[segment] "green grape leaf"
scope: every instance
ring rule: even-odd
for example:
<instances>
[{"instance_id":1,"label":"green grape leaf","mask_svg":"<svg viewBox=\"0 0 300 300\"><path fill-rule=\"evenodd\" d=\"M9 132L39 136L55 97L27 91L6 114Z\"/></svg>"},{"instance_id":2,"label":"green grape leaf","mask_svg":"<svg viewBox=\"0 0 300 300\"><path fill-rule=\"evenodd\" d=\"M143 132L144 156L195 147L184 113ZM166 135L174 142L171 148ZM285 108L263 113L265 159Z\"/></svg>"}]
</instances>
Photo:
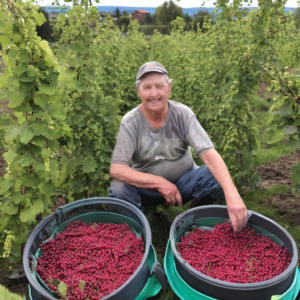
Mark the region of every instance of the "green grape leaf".
<instances>
[{"instance_id":1,"label":"green grape leaf","mask_svg":"<svg viewBox=\"0 0 300 300\"><path fill-rule=\"evenodd\" d=\"M11 163L12 163L17 155L12 149L10 149L5 153L3 155L4 159L5 157L6 162Z\"/></svg>"},{"instance_id":2,"label":"green grape leaf","mask_svg":"<svg viewBox=\"0 0 300 300\"><path fill-rule=\"evenodd\" d=\"M31 165L35 160L33 155L29 153L27 153L23 155L19 161L18 159L18 163L23 167L26 167Z\"/></svg>"},{"instance_id":3,"label":"green grape leaf","mask_svg":"<svg viewBox=\"0 0 300 300\"><path fill-rule=\"evenodd\" d=\"M95 161L91 159L85 159L83 162L83 169L82 169L84 173L88 173L93 172L95 171L96 165Z\"/></svg>"},{"instance_id":4,"label":"green grape leaf","mask_svg":"<svg viewBox=\"0 0 300 300\"><path fill-rule=\"evenodd\" d=\"M13 34L13 42L15 43L19 43L21 41L22 37L21 35L17 34Z\"/></svg>"},{"instance_id":5,"label":"green grape leaf","mask_svg":"<svg viewBox=\"0 0 300 300\"><path fill-rule=\"evenodd\" d=\"M52 280L48 280L48 284L49 283L57 287L58 287L58 286L60 283L60 281L56 279L50 279Z\"/></svg>"},{"instance_id":6,"label":"green grape leaf","mask_svg":"<svg viewBox=\"0 0 300 300\"><path fill-rule=\"evenodd\" d=\"M19 76L19 80L23 82L30 82L34 80L35 80L35 76L30 76L26 73L23 73L23 74Z\"/></svg>"},{"instance_id":7,"label":"green grape leaf","mask_svg":"<svg viewBox=\"0 0 300 300\"><path fill-rule=\"evenodd\" d=\"M41 84L37 87L39 88L39 93L42 93L52 95L55 93L55 88L52 86L48 84Z\"/></svg>"},{"instance_id":8,"label":"green grape leaf","mask_svg":"<svg viewBox=\"0 0 300 300\"><path fill-rule=\"evenodd\" d=\"M20 296L16 294L11 292L7 289L4 286L0 285L0 295L2 295L1 298L7 300L23 300L23 297Z\"/></svg>"},{"instance_id":9,"label":"green grape leaf","mask_svg":"<svg viewBox=\"0 0 300 300\"><path fill-rule=\"evenodd\" d=\"M290 125L289 125L285 127L283 131L283 133L288 134L294 134L298 130L296 126Z\"/></svg>"},{"instance_id":10,"label":"green grape leaf","mask_svg":"<svg viewBox=\"0 0 300 300\"><path fill-rule=\"evenodd\" d=\"M35 136L33 132L29 129L27 128L26 127L22 133L20 133L20 141L24 144L28 144L33 137Z\"/></svg>"},{"instance_id":11,"label":"green grape leaf","mask_svg":"<svg viewBox=\"0 0 300 300\"><path fill-rule=\"evenodd\" d=\"M39 147L43 147L45 145L46 139L44 136L35 136L31 141L31 143Z\"/></svg>"},{"instance_id":12,"label":"green grape leaf","mask_svg":"<svg viewBox=\"0 0 300 300\"><path fill-rule=\"evenodd\" d=\"M55 192L56 188L54 184L52 182L49 182L45 183L41 183L43 184L39 185L39 188L43 194L47 195L51 195Z\"/></svg>"},{"instance_id":13,"label":"green grape leaf","mask_svg":"<svg viewBox=\"0 0 300 300\"><path fill-rule=\"evenodd\" d=\"M45 108L46 105L48 101L48 96L44 94L40 93L36 93L34 97L34 102L35 104L41 106L39 107Z\"/></svg>"},{"instance_id":14,"label":"green grape leaf","mask_svg":"<svg viewBox=\"0 0 300 300\"><path fill-rule=\"evenodd\" d=\"M2 215L0 219L0 231L2 232L5 227L7 226L8 222L11 218L9 215ZM0 212L1 210L1 205L0 207Z\"/></svg>"},{"instance_id":15,"label":"green grape leaf","mask_svg":"<svg viewBox=\"0 0 300 300\"><path fill-rule=\"evenodd\" d=\"M12 202L16 204L19 204L23 199L23 194L20 192L14 192L11 197Z\"/></svg>"},{"instance_id":16,"label":"green grape leaf","mask_svg":"<svg viewBox=\"0 0 300 300\"><path fill-rule=\"evenodd\" d=\"M112 152L111 146L110 148L108 145L105 145L101 150L105 152Z\"/></svg>"},{"instance_id":17,"label":"green grape leaf","mask_svg":"<svg viewBox=\"0 0 300 300\"><path fill-rule=\"evenodd\" d=\"M24 186L35 188L39 186L42 182L42 181L36 174L32 173L30 175L30 173L28 174L24 174L19 177L19 178L22 182Z\"/></svg>"},{"instance_id":18,"label":"green grape leaf","mask_svg":"<svg viewBox=\"0 0 300 300\"><path fill-rule=\"evenodd\" d=\"M33 66L34 65L29 65L26 71L29 76L35 76L38 70L38 69Z\"/></svg>"},{"instance_id":19,"label":"green grape leaf","mask_svg":"<svg viewBox=\"0 0 300 300\"><path fill-rule=\"evenodd\" d=\"M40 120L30 125L30 129L33 130L34 134L38 136L43 135L41 136L45 136L51 139L53 136L51 134L51 130L49 129L47 124Z\"/></svg>"},{"instance_id":20,"label":"green grape leaf","mask_svg":"<svg viewBox=\"0 0 300 300\"><path fill-rule=\"evenodd\" d=\"M66 297L67 293L67 285L63 282L61 281L59 285L58 286L58 290L60 294L64 297Z\"/></svg>"},{"instance_id":21,"label":"green grape leaf","mask_svg":"<svg viewBox=\"0 0 300 300\"><path fill-rule=\"evenodd\" d=\"M14 74L20 75L24 73L27 69L27 64L21 64L19 65L13 69Z\"/></svg>"},{"instance_id":22,"label":"green grape leaf","mask_svg":"<svg viewBox=\"0 0 300 300\"><path fill-rule=\"evenodd\" d=\"M25 223L28 222L34 222L37 214L44 212L44 204L42 200L40 199L35 199L33 203L32 207L27 207L21 210L20 215L20 220Z\"/></svg>"},{"instance_id":23,"label":"green grape leaf","mask_svg":"<svg viewBox=\"0 0 300 300\"><path fill-rule=\"evenodd\" d=\"M41 13L36 13L38 12L32 14L32 15L36 21L38 26L41 26L45 21L46 23L46 20L43 14Z\"/></svg>"},{"instance_id":24,"label":"green grape leaf","mask_svg":"<svg viewBox=\"0 0 300 300\"><path fill-rule=\"evenodd\" d=\"M2 194L9 190L13 185L14 182L13 179L8 178L10 179L5 179L1 181L0 182L0 194Z\"/></svg>"},{"instance_id":25,"label":"green grape leaf","mask_svg":"<svg viewBox=\"0 0 300 300\"><path fill-rule=\"evenodd\" d=\"M278 110L271 112L275 115L279 115L281 117L289 116L293 114L293 110L289 105L285 104L286 105L282 105Z\"/></svg>"},{"instance_id":26,"label":"green grape leaf","mask_svg":"<svg viewBox=\"0 0 300 300\"><path fill-rule=\"evenodd\" d=\"M101 158L106 162L110 163L111 161L111 157L104 153L101 155Z\"/></svg>"},{"instance_id":27,"label":"green grape leaf","mask_svg":"<svg viewBox=\"0 0 300 300\"><path fill-rule=\"evenodd\" d=\"M84 290L85 280L80 280L79 283L79 287L84 294Z\"/></svg>"},{"instance_id":28,"label":"green grape leaf","mask_svg":"<svg viewBox=\"0 0 300 300\"><path fill-rule=\"evenodd\" d=\"M11 215L13 215L17 213L18 212L19 206L12 203L8 200L4 200L2 203L1 207L1 211L4 213Z\"/></svg>"},{"instance_id":29,"label":"green grape leaf","mask_svg":"<svg viewBox=\"0 0 300 300\"><path fill-rule=\"evenodd\" d=\"M4 83L5 83L7 79L11 77L12 73L12 70L10 68L6 68L4 71L4 72L0 77L0 87L2 87Z\"/></svg>"},{"instance_id":30,"label":"green grape leaf","mask_svg":"<svg viewBox=\"0 0 300 300\"><path fill-rule=\"evenodd\" d=\"M50 109L49 108L49 113L52 118L54 119L61 120L65 120L66 118L66 113L62 106L56 105L52 105Z\"/></svg>"},{"instance_id":31,"label":"green grape leaf","mask_svg":"<svg viewBox=\"0 0 300 300\"><path fill-rule=\"evenodd\" d=\"M3 36L0 37L0 43L2 47L2 48L6 50L8 47L10 43L10 41L9 37L3 35Z\"/></svg>"},{"instance_id":32,"label":"green grape leaf","mask_svg":"<svg viewBox=\"0 0 300 300\"><path fill-rule=\"evenodd\" d=\"M14 108L19 106L22 102L26 96L26 93L24 92L11 91L13 92L8 92L7 95L10 100L9 103L9 107Z\"/></svg>"},{"instance_id":33,"label":"green grape leaf","mask_svg":"<svg viewBox=\"0 0 300 300\"><path fill-rule=\"evenodd\" d=\"M45 170L45 166L43 162L36 162L34 165L34 170L38 173L39 171L43 171Z\"/></svg>"}]
</instances>

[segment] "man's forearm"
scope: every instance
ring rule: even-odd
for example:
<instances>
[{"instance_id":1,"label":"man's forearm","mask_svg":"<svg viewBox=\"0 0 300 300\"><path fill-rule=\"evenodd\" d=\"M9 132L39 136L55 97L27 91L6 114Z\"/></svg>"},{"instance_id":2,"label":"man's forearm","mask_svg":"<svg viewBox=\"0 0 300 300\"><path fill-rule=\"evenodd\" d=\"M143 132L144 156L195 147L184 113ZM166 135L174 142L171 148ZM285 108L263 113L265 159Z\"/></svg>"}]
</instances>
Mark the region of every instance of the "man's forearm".
<instances>
[{"instance_id":1,"label":"man's forearm","mask_svg":"<svg viewBox=\"0 0 300 300\"><path fill-rule=\"evenodd\" d=\"M231 200L231 197L232 193L238 193L238 192L233 182L226 165L221 157L218 152L214 149L211 149L201 156L200 157L212 173L223 189L225 196L226 200Z\"/></svg>"},{"instance_id":2,"label":"man's forearm","mask_svg":"<svg viewBox=\"0 0 300 300\"><path fill-rule=\"evenodd\" d=\"M115 163L111 164L110 172L110 176L113 178L132 185L141 188L157 189L157 190L161 188L161 184L165 179L162 177L144 173L134 170L131 168L127 166L120 164L113 164Z\"/></svg>"}]
</instances>

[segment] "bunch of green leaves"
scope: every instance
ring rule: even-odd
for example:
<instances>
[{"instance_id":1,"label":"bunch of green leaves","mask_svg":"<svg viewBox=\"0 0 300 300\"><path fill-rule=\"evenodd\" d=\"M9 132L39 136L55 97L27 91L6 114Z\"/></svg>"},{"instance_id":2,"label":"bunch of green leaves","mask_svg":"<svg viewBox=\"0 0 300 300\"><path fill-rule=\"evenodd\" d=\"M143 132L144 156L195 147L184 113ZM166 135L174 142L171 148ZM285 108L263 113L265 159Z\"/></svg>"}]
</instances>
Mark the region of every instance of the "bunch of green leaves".
<instances>
[{"instance_id":1,"label":"bunch of green leaves","mask_svg":"<svg viewBox=\"0 0 300 300\"><path fill-rule=\"evenodd\" d=\"M105 196L108 189L110 161L120 120L118 113L121 100L119 96L119 87L114 85L109 73L113 64L114 55L118 55L118 49L115 45L115 39L119 32L118 28L112 24L101 24L93 22L99 19L99 14L96 7L89 7L86 2L84 6L78 5L71 8L66 15L60 15L54 29L56 31L61 31L60 47L57 51L57 58L62 67L62 72L59 79L62 88L59 93L64 99L65 108L67 112L67 123L73 131L73 135L60 141L61 148L64 152L61 159L61 171L59 175L59 182L66 191L68 201L97 196ZM106 57L102 56L102 47L105 47Z\"/></svg>"},{"instance_id":2,"label":"bunch of green leaves","mask_svg":"<svg viewBox=\"0 0 300 300\"><path fill-rule=\"evenodd\" d=\"M58 177L59 165L57 154L60 146L57 140L70 132L68 125L64 121L66 116L63 101L57 89L59 72L58 65L46 41L42 41L36 34L36 25L41 25L45 20L43 14L38 12L38 7L30 2L23 3L22 1L13 2L9 1L2 1L0 7L0 30L1 34L0 39L3 61L7 67L0 79L0 88L5 90L9 87L11 91L7 93L9 104L18 120L16 124L10 126L6 133L5 139L8 149L4 156L8 165L8 171L0 183L0 195L1 199L0 212L0 233L1 239L0 254L4 246L4 256L9 257L12 251L14 259L19 259L20 250L19 246L27 240L28 231L30 226L36 224L36 215L41 213L47 214L52 203L51 199L55 190L59 187Z\"/></svg>"}]
</instances>

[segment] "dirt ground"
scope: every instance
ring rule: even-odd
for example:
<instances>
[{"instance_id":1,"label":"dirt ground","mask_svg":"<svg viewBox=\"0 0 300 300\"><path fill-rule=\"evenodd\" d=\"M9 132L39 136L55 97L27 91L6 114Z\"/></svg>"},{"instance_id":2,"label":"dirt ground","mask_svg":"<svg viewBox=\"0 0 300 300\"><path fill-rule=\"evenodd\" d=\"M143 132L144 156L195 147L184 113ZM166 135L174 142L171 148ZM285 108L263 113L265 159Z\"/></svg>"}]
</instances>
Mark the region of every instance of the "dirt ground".
<instances>
[{"instance_id":1,"label":"dirt ground","mask_svg":"<svg viewBox=\"0 0 300 300\"><path fill-rule=\"evenodd\" d=\"M279 158L273 163L267 163L261 166L255 168L255 170L264 181L263 184L263 188L267 189L273 185L283 185L287 186L291 188L293 184L290 170L293 165L299 161L296 153L291 155L286 155ZM300 225L300 195L294 195L290 192L272 195L274 196L270 199L268 199L269 203L274 207L278 208L280 215L288 215L292 220L292 225L296 226Z\"/></svg>"}]
</instances>

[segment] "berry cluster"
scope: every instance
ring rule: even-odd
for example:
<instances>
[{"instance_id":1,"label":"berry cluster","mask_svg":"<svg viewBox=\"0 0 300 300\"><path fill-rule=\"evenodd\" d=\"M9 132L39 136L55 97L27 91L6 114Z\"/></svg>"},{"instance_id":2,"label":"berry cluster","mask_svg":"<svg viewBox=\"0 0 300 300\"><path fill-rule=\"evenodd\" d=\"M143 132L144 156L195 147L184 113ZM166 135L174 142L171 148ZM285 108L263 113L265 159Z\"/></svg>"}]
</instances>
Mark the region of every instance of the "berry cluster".
<instances>
[{"instance_id":1,"label":"berry cluster","mask_svg":"<svg viewBox=\"0 0 300 300\"><path fill-rule=\"evenodd\" d=\"M43 254L38 260L38 265L37 270L42 279L49 287L52 291L57 291L57 287L50 283L55 279L64 282L67 286L67 293L64 299L73 300L84 300L82 299L96 300L113 292L126 282L139 266L142 260L144 251L144 243L141 237L138 239L127 224L89 224L80 221L76 222L71 222L66 230L59 234L54 238L40 245Z\"/></svg>"},{"instance_id":2,"label":"berry cluster","mask_svg":"<svg viewBox=\"0 0 300 300\"><path fill-rule=\"evenodd\" d=\"M200 229L195 228L184 237L181 238L181 242L177 244L178 251L184 260L188 262L195 269L204 274L213 278L228 282L237 283L253 283L267 280L277 276L287 269L291 261L291 256L288 251L283 246L279 246L268 237L256 233L254 229L250 227L244 227L240 234L234 234L232 227L226 222L222 224L216 224L214 230L205 232Z\"/></svg>"}]
</instances>

